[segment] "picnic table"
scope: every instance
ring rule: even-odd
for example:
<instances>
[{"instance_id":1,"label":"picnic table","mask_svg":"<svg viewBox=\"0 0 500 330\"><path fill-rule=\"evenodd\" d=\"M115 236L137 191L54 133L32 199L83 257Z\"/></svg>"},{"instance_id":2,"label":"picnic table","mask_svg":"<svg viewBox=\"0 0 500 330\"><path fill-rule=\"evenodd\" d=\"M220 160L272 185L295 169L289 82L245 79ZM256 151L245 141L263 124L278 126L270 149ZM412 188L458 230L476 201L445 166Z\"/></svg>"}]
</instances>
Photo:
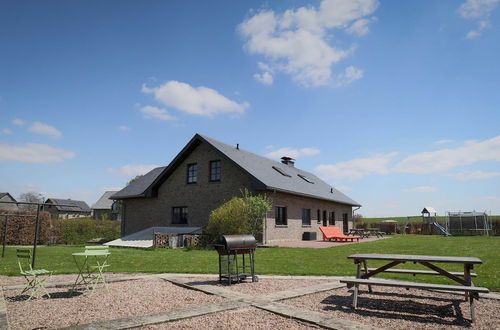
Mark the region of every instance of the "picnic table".
<instances>
[{"instance_id":1,"label":"picnic table","mask_svg":"<svg viewBox=\"0 0 500 330\"><path fill-rule=\"evenodd\" d=\"M350 228L347 234L349 237L349 235L356 236L360 236L362 238L368 238L369 236L368 232L367 232L363 229L358 229L352 228L351 230Z\"/></svg>"},{"instance_id":2,"label":"picnic table","mask_svg":"<svg viewBox=\"0 0 500 330\"><path fill-rule=\"evenodd\" d=\"M86 248L85 252L78 252L72 253L75 263L78 269L78 274L71 290L71 294L78 285L85 285L87 289L93 292L95 287L101 282L107 289L107 284L103 272L109 265L107 261L110 254L107 249L92 249Z\"/></svg>"},{"instance_id":3,"label":"picnic table","mask_svg":"<svg viewBox=\"0 0 500 330\"><path fill-rule=\"evenodd\" d=\"M473 257L437 256L415 255L387 254L355 254L348 257L353 260L357 267L356 272L356 278L341 280L340 282L348 284L348 288L354 286L353 297L353 308L357 308L358 289L360 285L368 285L369 291L372 291L371 286L387 286L434 290L446 290L451 291L464 292L466 300L470 299L471 321L475 321L474 299L478 298L480 293L488 293L489 289L474 286L472 278L478 275L471 272L474 266L483 263L479 258ZM419 275L440 275L450 279L458 283L460 285L449 285L426 283L407 282L371 279L371 277L383 272L388 273ZM454 272L446 270L435 264L463 264L463 272ZM392 268L398 265L406 263L409 262L422 265L429 269L410 269ZM367 262L373 260L386 261L387 263L381 266L374 268L367 268Z\"/></svg>"}]
</instances>

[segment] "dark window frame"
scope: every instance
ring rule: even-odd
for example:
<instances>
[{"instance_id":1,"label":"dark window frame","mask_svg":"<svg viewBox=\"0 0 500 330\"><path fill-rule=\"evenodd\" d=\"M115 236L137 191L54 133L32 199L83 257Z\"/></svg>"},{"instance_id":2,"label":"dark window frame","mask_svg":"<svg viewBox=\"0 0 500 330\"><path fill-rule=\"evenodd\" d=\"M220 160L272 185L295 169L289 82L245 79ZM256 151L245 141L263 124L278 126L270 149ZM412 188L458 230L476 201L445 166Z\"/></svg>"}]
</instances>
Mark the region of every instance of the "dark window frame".
<instances>
[{"instance_id":1,"label":"dark window frame","mask_svg":"<svg viewBox=\"0 0 500 330\"><path fill-rule=\"evenodd\" d=\"M331 211L330 210L329 215L328 221L329 225L334 226L335 226L335 211Z\"/></svg>"},{"instance_id":2,"label":"dark window frame","mask_svg":"<svg viewBox=\"0 0 500 330\"><path fill-rule=\"evenodd\" d=\"M187 176L186 180L187 184L192 184L197 183L198 172L197 169L197 163L189 163L191 164L187 164ZM194 171L193 169L194 166Z\"/></svg>"},{"instance_id":3,"label":"dark window frame","mask_svg":"<svg viewBox=\"0 0 500 330\"><path fill-rule=\"evenodd\" d=\"M317 223L320 224L321 222L321 211L319 208L317 211Z\"/></svg>"},{"instance_id":4,"label":"dark window frame","mask_svg":"<svg viewBox=\"0 0 500 330\"><path fill-rule=\"evenodd\" d=\"M288 225L287 220L287 207L285 206L275 206L275 225L278 226L286 226Z\"/></svg>"},{"instance_id":5,"label":"dark window frame","mask_svg":"<svg viewBox=\"0 0 500 330\"><path fill-rule=\"evenodd\" d=\"M172 207L172 224L188 224L188 207L186 206L175 206L177 207ZM179 217L177 220L176 214L176 210L179 210Z\"/></svg>"},{"instance_id":6,"label":"dark window frame","mask_svg":"<svg viewBox=\"0 0 500 330\"><path fill-rule=\"evenodd\" d=\"M219 160L213 160L209 162L209 182L220 182L221 180L221 161ZM213 165L217 164L219 165L214 168ZM215 169L215 173L214 171Z\"/></svg>"},{"instance_id":7,"label":"dark window frame","mask_svg":"<svg viewBox=\"0 0 500 330\"><path fill-rule=\"evenodd\" d=\"M311 209L303 208L302 211L302 226L305 226L310 227L311 225Z\"/></svg>"}]
</instances>

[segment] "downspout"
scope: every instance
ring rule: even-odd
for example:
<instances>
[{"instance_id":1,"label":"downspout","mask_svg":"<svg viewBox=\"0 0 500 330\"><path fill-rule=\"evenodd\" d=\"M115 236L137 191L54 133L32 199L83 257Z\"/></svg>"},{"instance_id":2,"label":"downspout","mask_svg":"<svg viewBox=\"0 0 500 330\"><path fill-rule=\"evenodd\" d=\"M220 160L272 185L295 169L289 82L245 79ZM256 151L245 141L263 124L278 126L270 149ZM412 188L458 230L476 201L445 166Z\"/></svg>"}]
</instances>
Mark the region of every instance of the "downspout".
<instances>
[{"instance_id":1,"label":"downspout","mask_svg":"<svg viewBox=\"0 0 500 330\"><path fill-rule=\"evenodd\" d=\"M358 206L357 208L352 211L352 215L353 229L354 227L354 215L355 211L359 210L361 207L362 206Z\"/></svg>"}]
</instances>

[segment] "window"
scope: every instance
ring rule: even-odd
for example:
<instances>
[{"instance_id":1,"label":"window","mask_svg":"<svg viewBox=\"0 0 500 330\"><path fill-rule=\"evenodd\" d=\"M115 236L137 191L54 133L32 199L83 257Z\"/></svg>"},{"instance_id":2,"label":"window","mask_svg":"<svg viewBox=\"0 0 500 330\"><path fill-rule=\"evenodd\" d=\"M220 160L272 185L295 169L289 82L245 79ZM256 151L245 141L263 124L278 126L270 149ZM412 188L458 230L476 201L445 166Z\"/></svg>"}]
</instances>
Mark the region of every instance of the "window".
<instances>
[{"instance_id":1,"label":"window","mask_svg":"<svg viewBox=\"0 0 500 330\"><path fill-rule=\"evenodd\" d=\"M302 209L302 226L310 226L311 224L311 210L309 209Z\"/></svg>"},{"instance_id":2,"label":"window","mask_svg":"<svg viewBox=\"0 0 500 330\"><path fill-rule=\"evenodd\" d=\"M291 177L292 176L287 173L282 169L278 167L274 166L272 166L272 168L282 175L287 177Z\"/></svg>"},{"instance_id":3,"label":"window","mask_svg":"<svg viewBox=\"0 0 500 330\"><path fill-rule=\"evenodd\" d=\"M321 223L321 210L318 209L317 212L317 222L318 224Z\"/></svg>"},{"instance_id":4,"label":"window","mask_svg":"<svg viewBox=\"0 0 500 330\"><path fill-rule=\"evenodd\" d=\"M334 213L333 211L329 213L329 225L334 226L335 226L335 211Z\"/></svg>"},{"instance_id":5,"label":"window","mask_svg":"<svg viewBox=\"0 0 500 330\"><path fill-rule=\"evenodd\" d=\"M221 175L221 162L218 160L214 161L210 161L210 180L211 182L215 182L220 181Z\"/></svg>"},{"instance_id":6,"label":"window","mask_svg":"<svg viewBox=\"0 0 500 330\"><path fill-rule=\"evenodd\" d=\"M191 164L188 164L187 171L187 183L196 183L197 181L197 164L195 163Z\"/></svg>"},{"instance_id":7,"label":"window","mask_svg":"<svg viewBox=\"0 0 500 330\"><path fill-rule=\"evenodd\" d=\"M276 206L275 211L275 224L278 225L282 225L286 226L287 224L287 216L286 207Z\"/></svg>"},{"instance_id":8,"label":"window","mask_svg":"<svg viewBox=\"0 0 500 330\"><path fill-rule=\"evenodd\" d=\"M188 208L186 207L173 207L172 210L172 224L187 224Z\"/></svg>"},{"instance_id":9,"label":"window","mask_svg":"<svg viewBox=\"0 0 500 330\"><path fill-rule=\"evenodd\" d=\"M305 176L301 174L297 174L297 176L298 176L304 180L305 181L309 183L314 184L314 182L309 179Z\"/></svg>"}]
</instances>

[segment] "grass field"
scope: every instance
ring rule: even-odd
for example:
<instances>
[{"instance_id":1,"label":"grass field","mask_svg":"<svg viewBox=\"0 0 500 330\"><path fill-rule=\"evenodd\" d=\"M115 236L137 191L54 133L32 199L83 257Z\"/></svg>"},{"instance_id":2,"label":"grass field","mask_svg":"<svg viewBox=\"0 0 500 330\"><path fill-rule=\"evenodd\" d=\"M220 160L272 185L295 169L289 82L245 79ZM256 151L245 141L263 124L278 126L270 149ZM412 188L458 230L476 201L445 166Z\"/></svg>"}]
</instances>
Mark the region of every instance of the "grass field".
<instances>
[{"instance_id":1,"label":"grass field","mask_svg":"<svg viewBox=\"0 0 500 330\"><path fill-rule=\"evenodd\" d=\"M370 223L376 222L380 222L384 220L394 220L399 222L403 222L403 223L408 221L411 222L422 222L422 217L417 215L413 216L408 219L408 217L387 217L367 218L363 218L363 222ZM500 215L493 215L488 217L491 221L496 220L496 221L500 220ZM446 220L446 216L437 216L436 218L438 222L443 222L443 224Z\"/></svg>"},{"instance_id":2,"label":"grass field","mask_svg":"<svg viewBox=\"0 0 500 330\"><path fill-rule=\"evenodd\" d=\"M484 263L473 270L478 273L478 278L474 281L476 285L487 287L491 290L500 291L500 237L450 237L419 235L395 236L389 239L322 249L296 248L259 248L256 252L256 274L317 275L355 275L355 265L345 257L355 253L387 253L462 256L474 256L482 259ZM145 250L121 248L111 248L110 265L109 272L140 272L161 273L165 272L182 273L218 273L218 258L216 252L207 250L157 249ZM57 274L77 272L71 253L82 250L82 246L48 246L37 249L37 267L52 270ZM6 256L0 263L0 275L19 275L15 252L15 247L8 247ZM452 283L437 276L422 276L415 279L442 283ZM404 279L406 275L384 274L386 278ZM450 265L449 270L463 270L457 265ZM404 268L414 267L414 265L408 265Z\"/></svg>"}]
</instances>

